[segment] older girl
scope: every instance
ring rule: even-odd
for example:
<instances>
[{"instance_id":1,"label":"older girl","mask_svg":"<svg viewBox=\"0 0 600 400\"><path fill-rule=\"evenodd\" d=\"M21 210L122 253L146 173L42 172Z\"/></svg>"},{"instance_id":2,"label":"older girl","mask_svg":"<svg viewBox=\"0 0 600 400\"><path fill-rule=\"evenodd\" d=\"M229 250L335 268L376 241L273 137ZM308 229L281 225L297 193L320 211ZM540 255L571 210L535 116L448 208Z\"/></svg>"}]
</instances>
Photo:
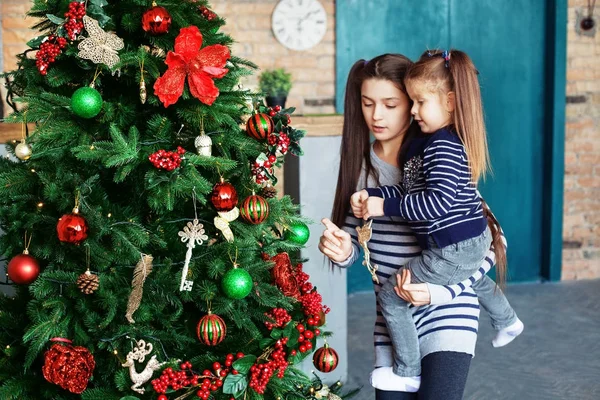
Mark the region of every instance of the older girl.
<instances>
[{"instance_id":1,"label":"older girl","mask_svg":"<svg viewBox=\"0 0 600 400\"><path fill-rule=\"evenodd\" d=\"M352 264L359 255L355 228L363 222L349 214L349 199L357 189L395 184L401 180L401 165L407 145L419 131L418 125L411 122L411 103L404 85L405 74L412 63L402 55L385 54L369 61L359 60L352 68L347 82L340 167L332 220L323 220L326 227L319 245L320 250L341 268ZM421 380L418 400L433 399L455 400L462 397L477 336L479 305L471 286L474 281L491 281L485 274L495 262L494 251L489 251L479 270L469 279L457 285L446 287L427 285L431 306L411 308L418 336L421 360ZM396 217L375 218L372 226L373 234L369 244L372 262L378 266L377 274L379 282L373 286L377 295L384 283L411 259L422 253L414 233L403 219ZM374 335L375 345L375 367L391 367L393 363L393 350L388 330L378 304ZM373 379L377 400L405 400L417 398L410 387L399 387L386 380ZM497 245L501 243L500 232L492 223ZM491 314L496 326L510 325L511 321L499 321ZM373 133L375 141L369 144L369 132Z\"/></svg>"}]
</instances>

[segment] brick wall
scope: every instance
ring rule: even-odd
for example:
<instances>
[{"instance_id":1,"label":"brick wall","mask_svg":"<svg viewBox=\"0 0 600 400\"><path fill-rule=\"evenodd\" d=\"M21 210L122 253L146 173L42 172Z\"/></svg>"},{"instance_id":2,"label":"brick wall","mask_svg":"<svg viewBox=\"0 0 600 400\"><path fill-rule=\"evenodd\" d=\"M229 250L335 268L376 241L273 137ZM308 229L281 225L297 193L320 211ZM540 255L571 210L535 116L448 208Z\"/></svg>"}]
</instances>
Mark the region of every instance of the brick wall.
<instances>
[{"instance_id":1,"label":"brick wall","mask_svg":"<svg viewBox=\"0 0 600 400\"><path fill-rule=\"evenodd\" d=\"M600 277L600 28L600 10L596 6L595 17L596 25L595 32L582 32L579 26L580 19L587 11L588 0L569 0L568 21L567 66L567 89L565 159L565 167L563 249L563 279L583 279Z\"/></svg>"},{"instance_id":2,"label":"brick wall","mask_svg":"<svg viewBox=\"0 0 600 400\"><path fill-rule=\"evenodd\" d=\"M271 30L271 14L279 0L235 0L219 1L213 0L214 11L228 21L223 30L239 42L233 46L233 54L250 59L262 69L269 69L282 67L293 74L293 87L288 98L287 106L295 106L301 114L324 113L334 113L335 79L335 0L320 0L327 13L327 33L318 45L306 51L292 51L281 45L275 38ZM256 76L248 80L246 86L256 88L257 82Z\"/></svg>"},{"instance_id":3,"label":"brick wall","mask_svg":"<svg viewBox=\"0 0 600 400\"><path fill-rule=\"evenodd\" d=\"M593 35L585 34L576 29L579 17L586 9L588 0L569 0L567 63L567 91L565 161L563 279L582 279L600 277L600 28L600 4L597 8L595 16L597 27ZM221 1L213 0L215 12L228 20L224 30L239 42L234 45L234 54L253 60L262 69L285 67L294 75L294 85L287 104L297 106L300 113L334 113L333 100L335 93L335 11L335 0L321 0L328 14L328 32L322 42L314 48L304 52L291 51L280 45L271 33L270 26L271 13L278 0L233 0ZM0 55L0 67L4 62L4 69L14 68L14 54L25 49L25 41L34 35L26 28L34 22L22 19L29 4L29 0L1 0L2 48ZM256 88L256 76L244 82L247 87ZM320 102L326 105L311 105Z\"/></svg>"}]
</instances>

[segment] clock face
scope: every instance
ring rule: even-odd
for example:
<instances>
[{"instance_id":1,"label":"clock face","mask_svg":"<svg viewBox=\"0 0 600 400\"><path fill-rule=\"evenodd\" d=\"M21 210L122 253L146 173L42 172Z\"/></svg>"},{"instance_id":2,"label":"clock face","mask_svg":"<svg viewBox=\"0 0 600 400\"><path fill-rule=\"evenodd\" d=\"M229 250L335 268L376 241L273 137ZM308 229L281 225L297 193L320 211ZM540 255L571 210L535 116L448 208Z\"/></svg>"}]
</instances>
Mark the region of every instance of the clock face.
<instances>
[{"instance_id":1,"label":"clock face","mask_svg":"<svg viewBox=\"0 0 600 400\"><path fill-rule=\"evenodd\" d=\"M299 51L308 49L313 47L321 41L325 34L327 29L327 15L324 8L318 0L281 0L274 9L272 16L272 30L277 40L282 44L290 49Z\"/></svg>"}]
</instances>

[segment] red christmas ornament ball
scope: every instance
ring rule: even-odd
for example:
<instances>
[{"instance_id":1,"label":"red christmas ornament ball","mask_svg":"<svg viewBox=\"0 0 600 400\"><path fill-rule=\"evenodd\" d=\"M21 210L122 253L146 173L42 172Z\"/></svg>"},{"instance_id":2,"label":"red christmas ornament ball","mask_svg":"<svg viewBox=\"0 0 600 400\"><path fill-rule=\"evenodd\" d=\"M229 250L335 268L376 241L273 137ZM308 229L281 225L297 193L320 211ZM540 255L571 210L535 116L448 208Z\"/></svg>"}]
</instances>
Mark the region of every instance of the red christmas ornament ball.
<instances>
[{"instance_id":1,"label":"red christmas ornament ball","mask_svg":"<svg viewBox=\"0 0 600 400\"><path fill-rule=\"evenodd\" d=\"M217 211L229 211L233 209L237 205L238 201L238 197L235 188L231 183L223 181L214 185L211 197L211 201L213 205Z\"/></svg>"},{"instance_id":2,"label":"red christmas ornament ball","mask_svg":"<svg viewBox=\"0 0 600 400\"><path fill-rule=\"evenodd\" d=\"M78 244L84 241L87 237L88 226L85 218L77 213L64 214L59 220L57 224L57 233L60 241L69 243Z\"/></svg>"},{"instance_id":3,"label":"red christmas ornament ball","mask_svg":"<svg viewBox=\"0 0 600 400\"><path fill-rule=\"evenodd\" d=\"M274 122L268 114L262 113L257 113L252 116L247 122L246 126L246 130L247 134L257 140L261 141L267 139L267 137L273 133L274 127Z\"/></svg>"},{"instance_id":4,"label":"red christmas ornament ball","mask_svg":"<svg viewBox=\"0 0 600 400\"><path fill-rule=\"evenodd\" d=\"M313 358L313 363L316 368L320 371L326 373L333 371L337 367L339 359L337 352L327 344L315 351Z\"/></svg>"},{"instance_id":5,"label":"red christmas ornament ball","mask_svg":"<svg viewBox=\"0 0 600 400\"><path fill-rule=\"evenodd\" d=\"M145 12L142 17L142 26L143 30L150 33L154 35L160 35L168 32L172 21L171 15L169 13L164 7L158 6L154 6Z\"/></svg>"},{"instance_id":6,"label":"red christmas ornament ball","mask_svg":"<svg viewBox=\"0 0 600 400\"><path fill-rule=\"evenodd\" d=\"M223 319L217 315L210 312L202 318L197 325L197 335L199 340L207 346L214 346L219 344L226 337L226 325Z\"/></svg>"},{"instance_id":7,"label":"red christmas ornament ball","mask_svg":"<svg viewBox=\"0 0 600 400\"><path fill-rule=\"evenodd\" d=\"M7 272L10 279L17 284L30 284L36 280L39 275L40 269L38 262L32 257L27 254L21 254L12 258L7 267Z\"/></svg>"},{"instance_id":8,"label":"red christmas ornament ball","mask_svg":"<svg viewBox=\"0 0 600 400\"><path fill-rule=\"evenodd\" d=\"M259 224L265 221L269 214L269 205L267 201L262 197L254 194L247 197L243 202L240 208L240 214L244 220L252 224Z\"/></svg>"}]
</instances>

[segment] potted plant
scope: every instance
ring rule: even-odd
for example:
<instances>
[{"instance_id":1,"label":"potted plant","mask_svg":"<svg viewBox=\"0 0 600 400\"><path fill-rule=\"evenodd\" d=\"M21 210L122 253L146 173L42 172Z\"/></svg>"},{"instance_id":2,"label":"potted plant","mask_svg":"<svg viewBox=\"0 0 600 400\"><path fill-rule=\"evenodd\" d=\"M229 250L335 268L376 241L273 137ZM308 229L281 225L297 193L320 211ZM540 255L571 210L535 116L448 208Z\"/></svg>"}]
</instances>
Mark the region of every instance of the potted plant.
<instances>
[{"instance_id":1,"label":"potted plant","mask_svg":"<svg viewBox=\"0 0 600 400\"><path fill-rule=\"evenodd\" d=\"M287 72L282 68L263 71L259 77L259 90L264 93L267 106L272 107L278 105L284 109L287 96L292 86L292 79L291 74Z\"/></svg>"}]
</instances>

